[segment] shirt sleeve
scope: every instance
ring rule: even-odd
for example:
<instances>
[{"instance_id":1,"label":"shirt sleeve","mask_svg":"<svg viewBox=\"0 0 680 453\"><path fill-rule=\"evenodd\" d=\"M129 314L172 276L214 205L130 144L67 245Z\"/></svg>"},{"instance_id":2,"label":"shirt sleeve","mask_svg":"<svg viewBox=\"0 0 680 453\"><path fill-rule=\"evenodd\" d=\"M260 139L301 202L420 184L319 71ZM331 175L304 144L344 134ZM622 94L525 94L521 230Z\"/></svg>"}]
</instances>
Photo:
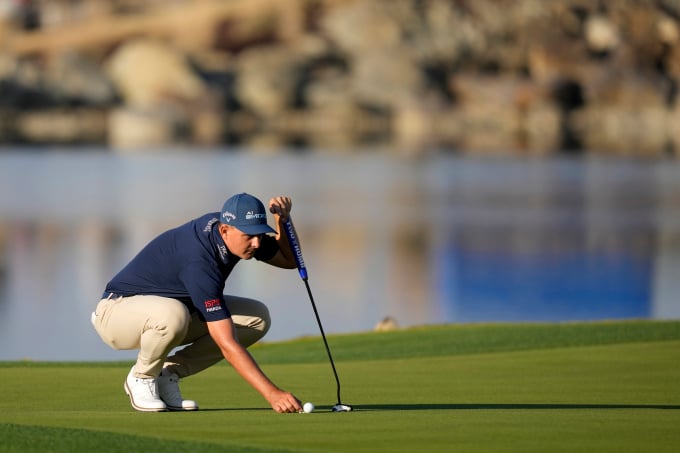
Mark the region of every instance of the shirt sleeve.
<instances>
[{"instance_id":1,"label":"shirt sleeve","mask_svg":"<svg viewBox=\"0 0 680 453\"><path fill-rule=\"evenodd\" d=\"M198 312L201 319L206 322L215 321L230 318L231 316L223 298L224 281L221 274L218 269L205 263L199 262L190 262L181 271L179 276L188 292L194 306Z\"/></svg>"}]
</instances>

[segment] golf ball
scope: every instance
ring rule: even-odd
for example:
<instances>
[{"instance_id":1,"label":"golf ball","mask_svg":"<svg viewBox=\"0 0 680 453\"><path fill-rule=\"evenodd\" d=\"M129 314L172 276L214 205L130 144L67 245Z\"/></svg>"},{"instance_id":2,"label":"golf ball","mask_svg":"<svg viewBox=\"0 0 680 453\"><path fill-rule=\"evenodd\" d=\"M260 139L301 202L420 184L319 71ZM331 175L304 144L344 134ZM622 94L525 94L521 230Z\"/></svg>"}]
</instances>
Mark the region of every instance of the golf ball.
<instances>
[{"instance_id":1,"label":"golf ball","mask_svg":"<svg viewBox=\"0 0 680 453\"><path fill-rule=\"evenodd\" d=\"M303 406L303 412L306 413L310 413L314 411L314 407L313 403L309 402L306 402Z\"/></svg>"}]
</instances>

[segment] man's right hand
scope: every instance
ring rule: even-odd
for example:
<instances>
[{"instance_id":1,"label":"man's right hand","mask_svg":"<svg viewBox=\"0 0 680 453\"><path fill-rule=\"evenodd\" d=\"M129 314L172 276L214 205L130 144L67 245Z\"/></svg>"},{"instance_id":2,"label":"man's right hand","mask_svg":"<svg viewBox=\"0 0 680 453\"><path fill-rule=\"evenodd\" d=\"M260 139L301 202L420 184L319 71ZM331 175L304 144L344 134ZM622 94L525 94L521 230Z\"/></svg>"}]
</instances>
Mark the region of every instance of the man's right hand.
<instances>
[{"instance_id":1,"label":"man's right hand","mask_svg":"<svg viewBox=\"0 0 680 453\"><path fill-rule=\"evenodd\" d=\"M277 389L277 390L268 395L267 399L273 410L279 413L288 413L301 412L302 408L300 400L295 397L292 393Z\"/></svg>"}]
</instances>

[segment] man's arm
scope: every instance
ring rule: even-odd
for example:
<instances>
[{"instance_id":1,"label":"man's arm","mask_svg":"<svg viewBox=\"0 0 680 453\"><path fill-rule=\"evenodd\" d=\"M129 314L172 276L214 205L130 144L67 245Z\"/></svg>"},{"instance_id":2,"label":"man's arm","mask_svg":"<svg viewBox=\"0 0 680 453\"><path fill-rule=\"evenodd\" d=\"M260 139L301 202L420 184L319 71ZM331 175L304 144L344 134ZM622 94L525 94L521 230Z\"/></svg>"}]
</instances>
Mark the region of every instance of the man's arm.
<instances>
[{"instance_id":1,"label":"man's arm","mask_svg":"<svg viewBox=\"0 0 680 453\"><path fill-rule=\"evenodd\" d=\"M244 379L264 397L275 411L280 413L293 412L298 412L302 410L300 402L293 394L280 389L264 374L248 351L238 342L233 323L231 319L208 322L207 325L209 333L220 349L225 358Z\"/></svg>"},{"instance_id":2,"label":"man's arm","mask_svg":"<svg viewBox=\"0 0 680 453\"><path fill-rule=\"evenodd\" d=\"M274 216L277 231L276 238L279 248L279 250L270 260L264 261L271 265L288 269L292 269L296 267L294 255L284 230L283 224L288 220L292 206L292 200L288 197L280 196L271 199L269 202L269 210Z\"/></svg>"}]
</instances>

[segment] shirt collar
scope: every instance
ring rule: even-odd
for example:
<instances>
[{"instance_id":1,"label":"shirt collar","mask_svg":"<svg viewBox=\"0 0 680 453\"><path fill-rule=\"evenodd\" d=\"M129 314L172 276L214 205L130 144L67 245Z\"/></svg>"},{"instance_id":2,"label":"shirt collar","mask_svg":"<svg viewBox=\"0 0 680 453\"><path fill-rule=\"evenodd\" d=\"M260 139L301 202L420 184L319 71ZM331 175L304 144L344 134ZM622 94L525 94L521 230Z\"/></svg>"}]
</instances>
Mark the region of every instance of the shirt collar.
<instances>
[{"instance_id":1,"label":"shirt collar","mask_svg":"<svg viewBox=\"0 0 680 453\"><path fill-rule=\"evenodd\" d=\"M222 262L226 264L231 261L231 257L232 255L229 251L219 231L220 221L214 223L212 233L216 250L218 253Z\"/></svg>"}]
</instances>

